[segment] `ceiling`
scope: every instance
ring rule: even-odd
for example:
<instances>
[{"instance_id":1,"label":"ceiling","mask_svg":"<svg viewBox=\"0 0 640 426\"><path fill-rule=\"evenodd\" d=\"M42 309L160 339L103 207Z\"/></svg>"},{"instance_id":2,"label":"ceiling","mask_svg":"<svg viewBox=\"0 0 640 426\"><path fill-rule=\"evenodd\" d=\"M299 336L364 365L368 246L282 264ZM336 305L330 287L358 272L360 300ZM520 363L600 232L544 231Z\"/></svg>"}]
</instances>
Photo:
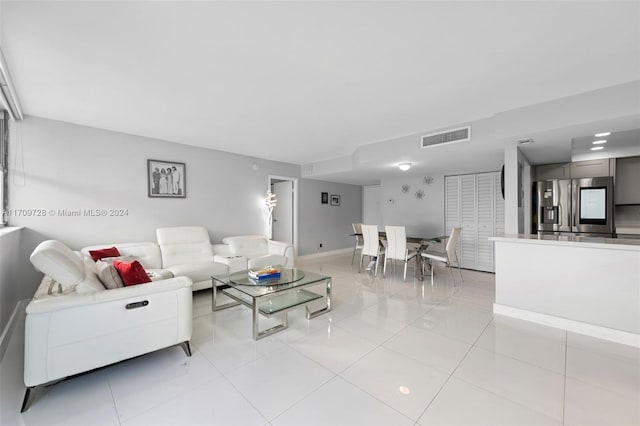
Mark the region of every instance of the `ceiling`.
<instances>
[{"instance_id":1,"label":"ceiling","mask_svg":"<svg viewBox=\"0 0 640 426\"><path fill-rule=\"evenodd\" d=\"M4 1L0 5L0 40L24 113L30 115L302 165L338 158L351 159L351 170L331 174L332 180L362 184L396 172L387 153L396 152L410 135L484 118L525 106L636 80L640 74L640 2L491 2L481 1L459 2L341 1L258 2ZM460 171L485 160L484 167L501 164L504 141L489 141L480 148L451 145L431 155L431 170ZM407 150L406 160L420 165L421 159ZM570 138L590 133L575 133Z\"/></svg>"}]
</instances>

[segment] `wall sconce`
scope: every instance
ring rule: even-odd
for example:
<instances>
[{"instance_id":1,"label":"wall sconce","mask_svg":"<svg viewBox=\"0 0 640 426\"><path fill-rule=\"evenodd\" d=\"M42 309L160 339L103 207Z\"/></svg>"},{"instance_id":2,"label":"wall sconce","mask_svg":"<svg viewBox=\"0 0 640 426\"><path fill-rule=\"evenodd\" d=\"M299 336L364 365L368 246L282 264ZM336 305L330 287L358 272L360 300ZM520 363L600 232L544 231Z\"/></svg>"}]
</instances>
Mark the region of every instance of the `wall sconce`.
<instances>
[{"instance_id":1,"label":"wall sconce","mask_svg":"<svg viewBox=\"0 0 640 426\"><path fill-rule=\"evenodd\" d=\"M413 163L408 162L404 162L406 163L399 163L398 166L401 171L406 171L410 169L412 164Z\"/></svg>"}]
</instances>

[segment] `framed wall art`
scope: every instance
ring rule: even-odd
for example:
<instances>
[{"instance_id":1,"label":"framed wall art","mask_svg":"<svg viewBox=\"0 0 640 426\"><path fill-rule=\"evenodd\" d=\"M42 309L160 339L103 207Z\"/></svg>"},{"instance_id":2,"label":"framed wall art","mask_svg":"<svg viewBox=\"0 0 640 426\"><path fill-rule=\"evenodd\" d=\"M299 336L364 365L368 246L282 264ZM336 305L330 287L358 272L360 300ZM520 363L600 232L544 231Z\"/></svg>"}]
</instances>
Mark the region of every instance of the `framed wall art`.
<instances>
[{"instance_id":1,"label":"framed wall art","mask_svg":"<svg viewBox=\"0 0 640 426\"><path fill-rule=\"evenodd\" d=\"M322 192L321 195L321 203L324 204L328 204L328 193L326 192Z\"/></svg>"},{"instance_id":2,"label":"framed wall art","mask_svg":"<svg viewBox=\"0 0 640 426\"><path fill-rule=\"evenodd\" d=\"M341 199L340 195L331 195L331 205L334 206L340 206L340 199Z\"/></svg>"},{"instance_id":3,"label":"framed wall art","mask_svg":"<svg viewBox=\"0 0 640 426\"><path fill-rule=\"evenodd\" d=\"M148 197L153 198L186 198L186 167L185 163L148 159L147 164L148 192Z\"/></svg>"}]
</instances>

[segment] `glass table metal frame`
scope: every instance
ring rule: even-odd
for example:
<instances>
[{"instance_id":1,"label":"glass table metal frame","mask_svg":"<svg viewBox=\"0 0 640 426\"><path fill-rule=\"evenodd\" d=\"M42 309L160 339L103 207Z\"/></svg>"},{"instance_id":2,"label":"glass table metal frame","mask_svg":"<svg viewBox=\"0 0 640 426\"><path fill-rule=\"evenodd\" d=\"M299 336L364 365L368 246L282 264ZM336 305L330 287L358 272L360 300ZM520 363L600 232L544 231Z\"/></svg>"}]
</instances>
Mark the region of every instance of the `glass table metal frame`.
<instances>
[{"instance_id":1,"label":"glass table metal frame","mask_svg":"<svg viewBox=\"0 0 640 426\"><path fill-rule=\"evenodd\" d=\"M212 310L217 311L241 304L252 309L252 334L255 341L287 328L288 324L287 314L289 310L305 306L307 320L331 311L331 289L332 281L331 277L312 272L304 271L294 268L281 268L281 278L256 283L255 281L249 279L247 270L226 274L212 276ZM259 315L270 317L277 314L282 314L283 318L281 323L266 330L259 331ZM326 292L325 296L303 288L313 286L325 283ZM235 301L221 305L217 305L217 295L218 291ZM311 311L310 302L324 298L326 303L323 307L317 310Z\"/></svg>"}]
</instances>

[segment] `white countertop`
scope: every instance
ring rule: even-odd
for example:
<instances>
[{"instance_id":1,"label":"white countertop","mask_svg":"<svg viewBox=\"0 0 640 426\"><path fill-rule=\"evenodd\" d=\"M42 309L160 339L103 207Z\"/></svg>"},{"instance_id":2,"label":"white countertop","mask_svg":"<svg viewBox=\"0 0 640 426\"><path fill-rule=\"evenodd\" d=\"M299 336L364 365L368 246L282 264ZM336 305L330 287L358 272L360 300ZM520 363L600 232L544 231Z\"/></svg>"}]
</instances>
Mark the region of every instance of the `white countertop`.
<instances>
[{"instance_id":1,"label":"white countertop","mask_svg":"<svg viewBox=\"0 0 640 426\"><path fill-rule=\"evenodd\" d=\"M499 242L510 242L530 244L565 246L601 248L615 250L640 251L640 237L637 239L620 239L596 237L588 237L569 235L545 235L539 236L536 234L515 234L511 235L505 235L489 237L489 240Z\"/></svg>"}]
</instances>

